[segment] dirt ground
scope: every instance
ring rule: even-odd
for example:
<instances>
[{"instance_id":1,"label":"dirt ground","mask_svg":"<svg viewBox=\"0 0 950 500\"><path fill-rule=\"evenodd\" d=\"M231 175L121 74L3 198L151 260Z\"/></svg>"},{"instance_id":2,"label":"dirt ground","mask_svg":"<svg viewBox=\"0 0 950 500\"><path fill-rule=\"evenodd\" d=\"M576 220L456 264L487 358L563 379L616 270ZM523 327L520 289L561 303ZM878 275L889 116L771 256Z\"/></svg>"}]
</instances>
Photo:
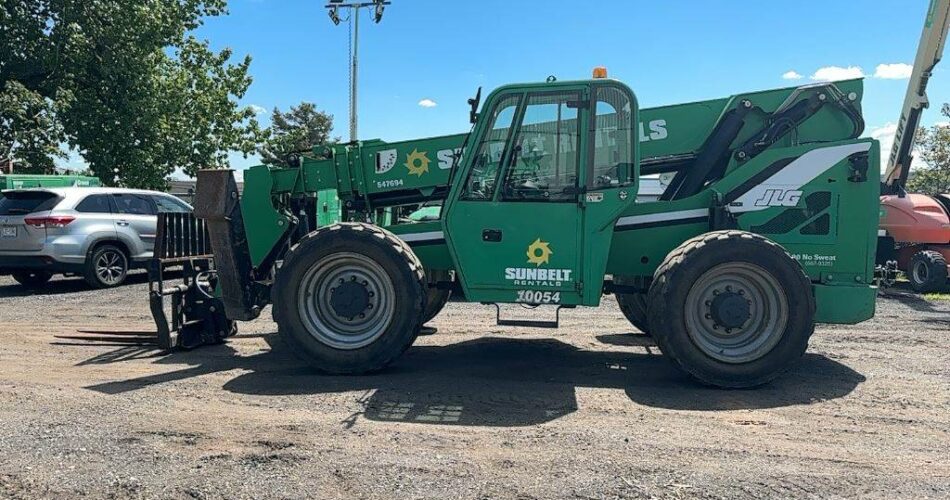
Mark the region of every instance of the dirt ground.
<instances>
[{"instance_id":1,"label":"dirt ground","mask_svg":"<svg viewBox=\"0 0 950 500\"><path fill-rule=\"evenodd\" d=\"M226 345L169 354L141 345L67 339L79 329L152 330L143 275L134 284L111 291L87 291L78 279L55 281L41 293L27 293L8 278L0 278L0 497L293 498L524 498L725 497L950 497L950 303L931 303L900 291L881 297L875 320L850 327L819 326L807 355L790 374L759 390L723 391L700 387L677 372L645 338L628 325L610 297L600 308L564 311L561 330L541 331L498 328L491 307L451 303L434 323L440 333L423 338L388 371L367 377L323 377L302 365L274 339L275 326L268 318L242 325L241 334Z\"/></svg>"}]
</instances>

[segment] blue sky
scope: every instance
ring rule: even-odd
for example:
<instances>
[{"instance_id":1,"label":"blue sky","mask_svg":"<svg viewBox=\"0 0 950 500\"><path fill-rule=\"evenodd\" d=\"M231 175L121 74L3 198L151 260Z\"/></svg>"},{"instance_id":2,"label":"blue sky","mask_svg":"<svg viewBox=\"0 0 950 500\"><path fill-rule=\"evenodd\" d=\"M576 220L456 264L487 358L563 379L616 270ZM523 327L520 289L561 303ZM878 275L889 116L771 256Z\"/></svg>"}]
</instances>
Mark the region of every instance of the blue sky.
<instances>
[{"instance_id":1,"label":"blue sky","mask_svg":"<svg viewBox=\"0 0 950 500\"><path fill-rule=\"evenodd\" d=\"M912 64L928 0L797 1L793 2L670 0L635 1L631 0L479 0L393 0L381 24L373 25L366 10L361 20L360 59L360 137L398 140L468 131L466 100L480 84L486 91L505 83L543 80L550 74L562 79L587 78L593 66L607 65L611 76L630 84L644 107L720 97L744 91L808 83L819 69L850 68L868 75L864 108L869 133L888 141L888 125L896 122L908 80L873 78L880 64ZM309 100L335 116L335 135L348 139L348 32L346 24L332 25L321 0L230 0L230 15L208 20L197 34L210 39L214 48L232 47L237 54L251 54L254 81L243 103L268 110L260 115L265 122L270 110ZM950 62L944 62L931 82L930 95L934 105L924 118L925 124L947 120L939 115L939 104L950 101ZM245 168L257 162L234 155L233 168ZM782 79L791 70L802 76L799 80ZM422 99L432 100L434 107L419 106ZM900 75L901 67L891 67L890 76Z\"/></svg>"}]
</instances>

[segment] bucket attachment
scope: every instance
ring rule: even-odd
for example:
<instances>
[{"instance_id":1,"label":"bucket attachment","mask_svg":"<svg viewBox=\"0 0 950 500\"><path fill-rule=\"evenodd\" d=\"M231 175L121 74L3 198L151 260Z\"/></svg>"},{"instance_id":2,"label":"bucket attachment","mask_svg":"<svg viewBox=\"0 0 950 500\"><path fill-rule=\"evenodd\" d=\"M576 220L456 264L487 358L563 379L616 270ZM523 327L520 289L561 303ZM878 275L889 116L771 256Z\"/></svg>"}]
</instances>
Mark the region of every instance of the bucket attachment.
<instances>
[{"instance_id":1,"label":"bucket attachment","mask_svg":"<svg viewBox=\"0 0 950 500\"><path fill-rule=\"evenodd\" d=\"M217 278L206 223L191 213L159 213L154 256L149 267L149 285L150 307L157 329L157 345L163 349L183 348L189 349L203 345L220 343L237 332L236 323L226 317L222 300L215 296ZM169 268L181 267L182 283L170 286L165 283ZM170 298L170 316L166 315L165 298Z\"/></svg>"}]
</instances>

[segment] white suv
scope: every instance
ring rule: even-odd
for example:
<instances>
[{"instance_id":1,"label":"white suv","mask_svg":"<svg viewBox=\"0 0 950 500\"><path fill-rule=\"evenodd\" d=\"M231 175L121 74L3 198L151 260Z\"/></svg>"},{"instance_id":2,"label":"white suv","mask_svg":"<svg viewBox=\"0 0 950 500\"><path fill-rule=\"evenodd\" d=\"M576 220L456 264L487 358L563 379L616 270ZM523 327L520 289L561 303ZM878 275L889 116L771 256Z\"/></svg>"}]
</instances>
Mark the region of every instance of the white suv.
<instances>
[{"instance_id":1,"label":"white suv","mask_svg":"<svg viewBox=\"0 0 950 500\"><path fill-rule=\"evenodd\" d=\"M0 275L9 274L22 285L37 286L48 281L55 274L82 275L90 286L100 288L118 286L124 282L130 269L144 266L151 257L155 240L158 212L190 212L193 208L173 196L161 192L115 188L85 188L52 188L7 190L0 195Z\"/></svg>"}]
</instances>

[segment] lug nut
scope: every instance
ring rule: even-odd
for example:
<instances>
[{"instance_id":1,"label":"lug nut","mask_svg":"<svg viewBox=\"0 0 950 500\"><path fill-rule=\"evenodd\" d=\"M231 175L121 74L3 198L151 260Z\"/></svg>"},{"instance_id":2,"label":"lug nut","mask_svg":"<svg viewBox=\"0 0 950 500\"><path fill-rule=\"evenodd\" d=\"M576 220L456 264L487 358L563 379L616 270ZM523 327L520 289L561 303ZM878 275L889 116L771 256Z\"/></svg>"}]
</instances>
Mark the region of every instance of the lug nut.
<instances>
[{"instance_id":1,"label":"lug nut","mask_svg":"<svg viewBox=\"0 0 950 500\"><path fill-rule=\"evenodd\" d=\"M365 314L364 313L360 313L359 316L360 319L364 319L365 318Z\"/></svg>"},{"instance_id":2,"label":"lug nut","mask_svg":"<svg viewBox=\"0 0 950 500\"><path fill-rule=\"evenodd\" d=\"M368 294L368 295L370 298L374 297L375 293L373 291L369 291Z\"/></svg>"},{"instance_id":3,"label":"lug nut","mask_svg":"<svg viewBox=\"0 0 950 500\"><path fill-rule=\"evenodd\" d=\"M373 304L372 303L368 303L370 304L367 304L367 309L371 309L373 308Z\"/></svg>"},{"instance_id":4,"label":"lug nut","mask_svg":"<svg viewBox=\"0 0 950 500\"><path fill-rule=\"evenodd\" d=\"M363 279L362 284L364 287L368 285L368 281Z\"/></svg>"}]
</instances>

